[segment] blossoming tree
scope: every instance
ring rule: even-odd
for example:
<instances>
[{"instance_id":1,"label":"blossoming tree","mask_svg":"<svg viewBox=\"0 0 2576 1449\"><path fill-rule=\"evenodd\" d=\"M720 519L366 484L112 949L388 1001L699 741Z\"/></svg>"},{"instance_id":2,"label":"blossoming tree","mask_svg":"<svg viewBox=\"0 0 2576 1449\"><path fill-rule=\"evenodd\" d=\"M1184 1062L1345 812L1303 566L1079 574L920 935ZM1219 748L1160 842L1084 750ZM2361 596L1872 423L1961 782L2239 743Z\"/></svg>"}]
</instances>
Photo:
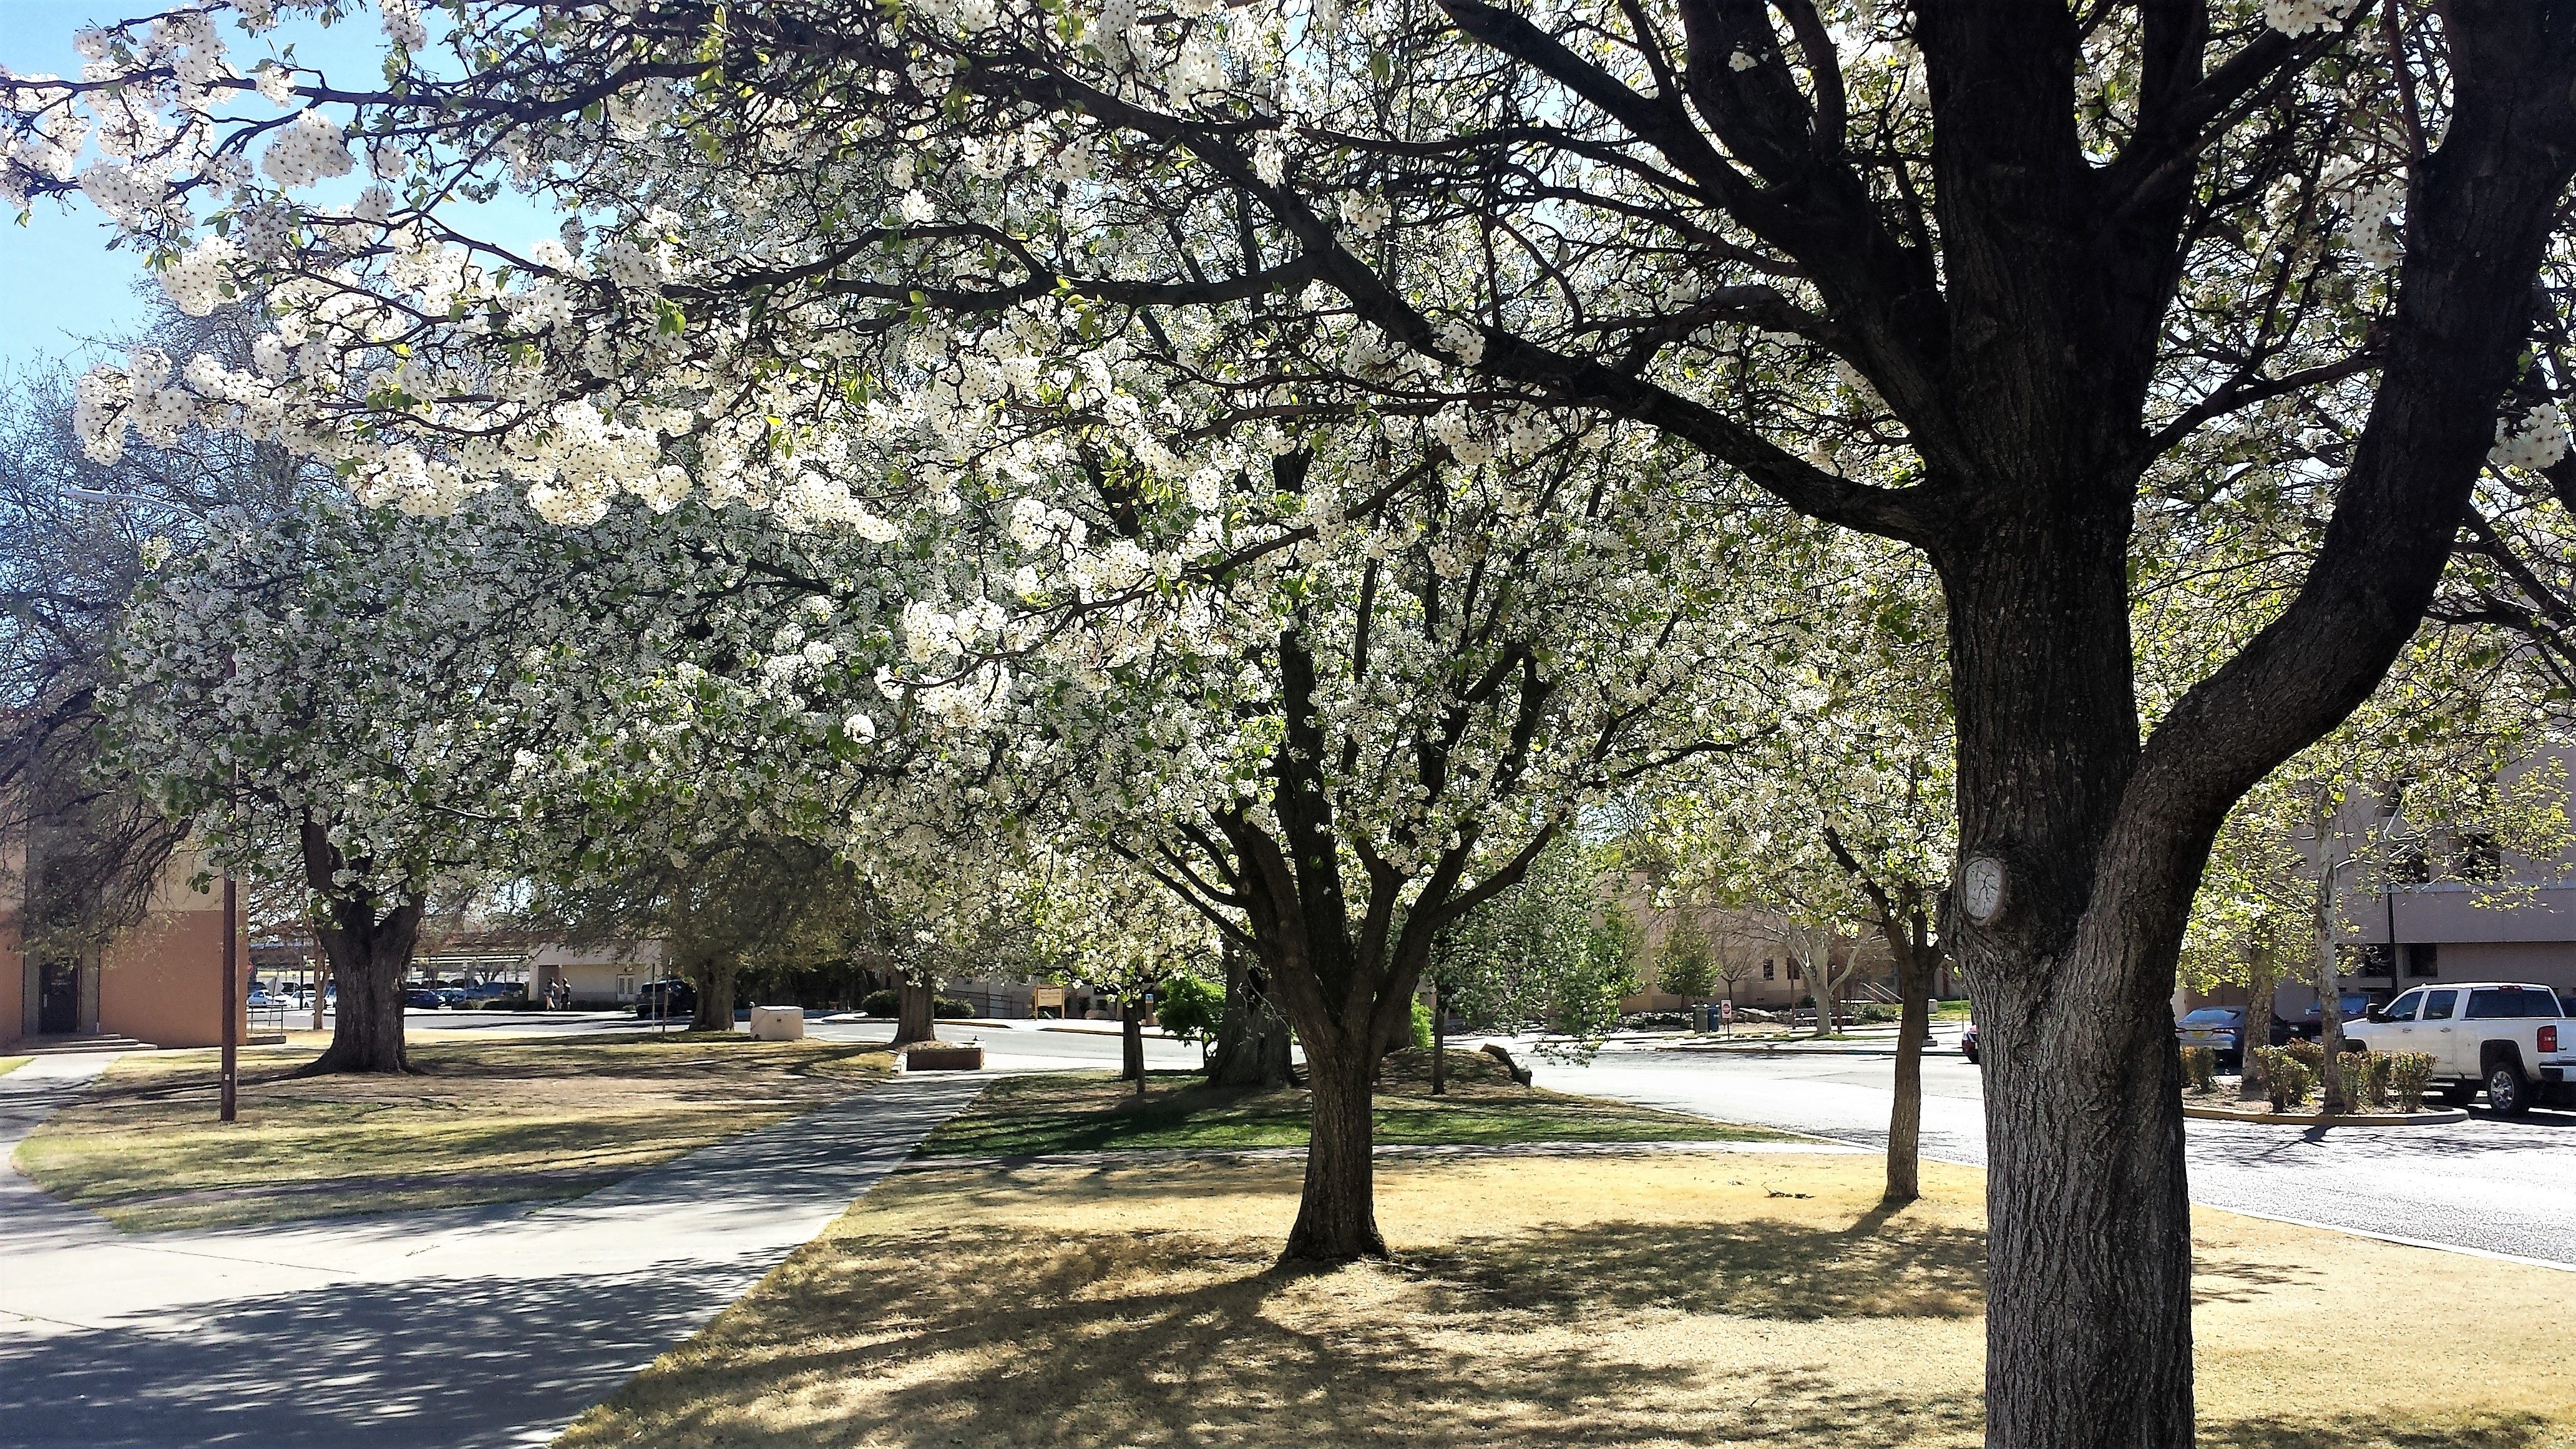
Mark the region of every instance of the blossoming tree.
<instances>
[{"instance_id":1,"label":"blossoming tree","mask_svg":"<svg viewBox=\"0 0 2576 1449\"><path fill-rule=\"evenodd\" d=\"M2358 6L2354 0L2164 0L2081 10L2035 0L1891 8L1747 0L1077 4L486 0L380 6L392 56L383 75L339 79L234 47L284 15L349 14L352 0L231 0L87 33L80 78L11 78L6 196L83 193L156 257L183 307L247 288L275 310L279 331L252 368L96 374L82 411L95 450L211 412L343 467L364 497L434 506L508 476L550 517L595 518L617 492L664 504L691 487L889 538L970 481L1089 470L1146 496L1191 472L1189 443L1372 413L1426 419L1469 448L1490 415L1543 435L1644 432L1809 516L1922 548L1947 593L1964 882L1978 887L1959 940L1994 1047L1989 1437L2014 1446L2184 1442L2191 1422L2187 1215L2164 999L2201 862L2231 800L2364 699L2425 608L2490 447L2512 468L2564 445L2543 417L2498 414L2525 353L2576 148L2576 8L2556 0ZM2254 490L2304 499L2323 525L2298 592L2270 616L2213 621L2204 675L2153 717L2142 712L2127 623L2141 503L2188 494L2223 513ZM519 252L466 234L450 201L517 184L565 210L565 235ZM372 181L345 203L298 195L364 165ZM1364 1247L1355 1221L1322 1246Z\"/></svg>"}]
</instances>

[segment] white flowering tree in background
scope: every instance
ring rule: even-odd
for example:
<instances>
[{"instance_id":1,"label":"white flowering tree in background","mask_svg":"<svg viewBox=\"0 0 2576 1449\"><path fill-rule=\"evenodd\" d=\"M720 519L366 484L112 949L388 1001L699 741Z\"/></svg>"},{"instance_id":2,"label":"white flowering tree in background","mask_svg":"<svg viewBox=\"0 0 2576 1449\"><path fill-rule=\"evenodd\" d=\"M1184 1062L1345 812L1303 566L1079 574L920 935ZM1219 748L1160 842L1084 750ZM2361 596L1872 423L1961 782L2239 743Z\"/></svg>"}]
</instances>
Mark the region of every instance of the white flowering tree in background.
<instances>
[{"instance_id":1,"label":"white flowering tree in background","mask_svg":"<svg viewBox=\"0 0 2576 1449\"><path fill-rule=\"evenodd\" d=\"M2505 469L2544 463L2564 443L2528 400L2527 337L2564 297L2550 245L2576 158L2576 7L2559 0L2170 2L2080 11L2040 1L1883 8L1744 0L1077 4L486 0L380 10L393 55L384 73L329 78L265 52L279 16L348 15L351 0L235 0L86 33L82 76L1 81L11 126L0 196L84 195L158 260L183 308L238 290L262 298L278 328L249 368L137 365L88 380L82 426L99 456L207 415L331 463L367 498L433 508L510 479L550 518L595 519L620 492L660 506L691 489L889 540L960 494L1084 472L1145 502L1194 471L1204 446L1374 416L1426 420L1450 446L1628 432L1814 518L1921 548L1946 592L1962 853L1998 891L1958 934L1993 1051L1988 1436L2011 1446L2180 1443L2191 1434L2187 1205L2164 1000L2205 853L2233 800L2363 700L2425 612L2490 449ZM2132 662L2129 579L2175 539L2287 501L2304 572L2285 598L2206 622L2205 670L2179 695L2143 693ZM562 209L564 234L520 252L464 233L452 202L508 184ZM1338 1254L1374 1243L1355 1219L1299 1245Z\"/></svg>"},{"instance_id":2,"label":"white flowering tree in background","mask_svg":"<svg viewBox=\"0 0 2576 1449\"><path fill-rule=\"evenodd\" d=\"M1032 924L1035 956L1059 979L1101 987L1119 999L1122 1043L1122 1075L1142 1095L1147 1083L1142 1031L1149 998L1178 976L1212 980L1220 974L1220 940L1214 923L1144 872L1105 851L1082 855L1041 847L1022 864L1020 895Z\"/></svg>"},{"instance_id":3,"label":"white flowering tree in background","mask_svg":"<svg viewBox=\"0 0 2576 1449\"><path fill-rule=\"evenodd\" d=\"M1944 625L1939 597L1917 563L1891 558L1839 601L1848 624L1804 658L1785 695L1780 723L1739 751L1661 783L1647 825L1670 869L1664 889L1724 900L1752 912L1748 929L1785 945L1816 996L1819 1034L1827 1032L1834 1010L1832 943L1847 927L1876 934L1894 968L1901 1013L1887 1156L1887 1201L1901 1204L1919 1197L1921 1070L1937 973L1952 952L1947 893L1955 856L1955 753L1939 648Z\"/></svg>"},{"instance_id":4,"label":"white flowering tree in background","mask_svg":"<svg viewBox=\"0 0 2576 1449\"><path fill-rule=\"evenodd\" d=\"M112 734L111 764L135 777L165 814L190 822L217 862L255 879L298 883L339 992L334 1040L312 1071L405 1071L402 984L431 892L489 876L523 817L513 758L539 723L514 706L515 690L534 687L519 655L547 616L546 575L529 549L501 549L475 520L423 521L317 499L263 520L218 518L200 550L145 583L127 607L103 704Z\"/></svg>"}]
</instances>

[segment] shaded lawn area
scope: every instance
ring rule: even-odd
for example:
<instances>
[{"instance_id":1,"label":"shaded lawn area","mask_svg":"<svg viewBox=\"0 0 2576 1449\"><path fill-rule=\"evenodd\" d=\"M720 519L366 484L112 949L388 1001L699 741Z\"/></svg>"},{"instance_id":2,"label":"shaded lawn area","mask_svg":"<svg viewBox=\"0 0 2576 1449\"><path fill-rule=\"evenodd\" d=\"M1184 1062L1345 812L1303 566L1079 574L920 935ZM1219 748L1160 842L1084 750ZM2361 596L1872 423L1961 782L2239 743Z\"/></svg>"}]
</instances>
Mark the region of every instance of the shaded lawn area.
<instances>
[{"instance_id":1,"label":"shaded lawn area","mask_svg":"<svg viewBox=\"0 0 2576 1449\"><path fill-rule=\"evenodd\" d=\"M292 1078L328 1041L323 1034L301 1034L287 1045L242 1051L238 1124L216 1122L216 1053L209 1051L138 1054L120 1058L84 1095L19 1145L15 1164L49 1193L100 1212L121 1229L147 1231L255 1224L373 1212L574 1197L707 1144L823 1106L887 1072L883 1049L843 1043L762 1043L731 1035L588 1040L561 1036L458 1040L416 1033L410 1051L420 1075Z\"/></svg>"},{"instance_id":2,"label":"shaded lawn area","mask_svg":"<svg viewBox=\"0 0 2576 1449\"><path fill-rule=\"evenodd\" d=\"M1892 1214L1876 1206L1883 1168L1873 1156L1400 1159L1379 1164L1378 1216L1398 1260L1301 1274L1272 1267L1296 1206L1300 1164L1278 1160L1015 1166L917 1164L877 1189L726 1314L567 1430L558 1449L648 1444L660 1449L1090 1449L1307 1444L1393 1449L1576 1446L1975 1446L1982 1439L1984 1178L1977 1170L1926 1163L1924 1201ZM2195 1215L2200 1442L2221 1449L2557 1449L2576 1406L2576 1373L2554 1313L2497 1313L2496 1305L2562 1302L2566 1275L2204 1211Z\"/></svg>"},{"instance_id":3,"label":"shaded lawn area","mask_svg":"<svg viewBox=\"0 0 2576 1449\"><path fill-rule=\"evenodd\" d=\"M1096 1073L1005 1077L987 1089L972 1108L937 1128L917 1152L926 1157L1015 1157L1120 1149L1231 1149L1304 1147L1309 1140L1309 1093L1300 1087L1268 1092L1206 1086L1195 1072L1155 1072L1141 1098L1130 1084ZM1729 1141L1785 1140L1785 1134L1620 1103L1519 1086L1487 1055L1452 1052L1447 1094L1430 1096L1427 1053L1407 1051L1388 1059L1375 1102L1376 1140L1383 1144L1512 1144L1542 1142Z\"/></svg>"}]
</instances>

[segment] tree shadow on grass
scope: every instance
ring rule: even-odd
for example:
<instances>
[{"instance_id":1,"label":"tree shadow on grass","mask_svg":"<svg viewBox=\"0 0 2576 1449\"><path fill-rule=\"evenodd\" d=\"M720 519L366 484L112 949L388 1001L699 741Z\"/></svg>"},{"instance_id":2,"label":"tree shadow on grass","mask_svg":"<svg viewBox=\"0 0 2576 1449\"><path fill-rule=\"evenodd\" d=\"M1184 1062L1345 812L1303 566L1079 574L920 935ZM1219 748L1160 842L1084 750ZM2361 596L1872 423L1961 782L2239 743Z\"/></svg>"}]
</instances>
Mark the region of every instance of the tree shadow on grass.
<instances>
[{"instance_id":1,"label":"tree shadow on grass","mask_svg":"<svg viewBox=\"0 0 2576 1449\"><path fill-rule=\"evenodd\" d=\"M564 1445L850 1445L1267 1446L1290 1442L1438 1449L1496 1444L1865 1444L1972 1441L1981 1417L1975 1398L1850 1389L1801 1366L1709 1360L1672 1347L1632 1356L1607 1330L1671 1331L1673 1310L1820 1316L1893 1301L1912 1311L1955 1315L1975 1284L1974 1247L1941 1234L1908 1235L1906 1247L1942 1285L1866 1292L1859 1286L1788 1291L1778 1277L1838 1277L1856 1248L1849 1234L1792 1230L1761 1241L1703 1230L1622 1223L1476 1241L1449 1253L1321 1271L1275 1272L1264 1240L1143 1232L1056 1241L1001 1227L838 1237L807 1251L691 1349L644 1376L568 1435ZM1740 1256L1744 1288L1708 1270Z\"/></svg>"},{"instance_id":2,"label":"tree shadow on grass","mask_svg":"<svg viewBox=\"0 0 2576 1449\"><path fill-rule=\"evenodd\" d=\"M2436 1423L2392 1419L2384 1414L2349 1413L2327 1417L2293 1419L2265 1416L2225 1421L2202 1421L2198 1442L2207 1449L2541 1449L2565 1442L2552 1437L2551 1425L2539 1416L2519 1413L2481 1416L2473 1420Z\"/></svg>"},{"instance_id":3,"label":"tree shadow on grass","mask_svg":"<svg viewBox=\"0 0 2576 1449\"><path fill-rule=\"evenodd\" d=\"M1453 1282L1483 1309L1555 1318L1612 1309L1664 1308L1693 1313L1804 1320L1827 1318L1968 1318L1984 1309L1985 1235L1979 1231L1923 1222L1887 1221L1875 1212L1849 1227L1809 1226L1764 1219L1703 1224L1607 1223L1462 1242L1451 1252L1408 1255L1408 1260Z\"/></svg>"}]
</instances>

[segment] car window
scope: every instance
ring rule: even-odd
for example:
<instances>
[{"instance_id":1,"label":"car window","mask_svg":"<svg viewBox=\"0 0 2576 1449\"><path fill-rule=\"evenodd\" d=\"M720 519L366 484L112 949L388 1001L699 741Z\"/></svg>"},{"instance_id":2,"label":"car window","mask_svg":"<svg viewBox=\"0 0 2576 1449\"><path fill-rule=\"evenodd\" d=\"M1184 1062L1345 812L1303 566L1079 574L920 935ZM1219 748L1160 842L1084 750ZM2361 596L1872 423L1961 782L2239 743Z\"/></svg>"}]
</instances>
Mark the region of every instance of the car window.
<instances>
[{"instance_id":1,"label":"car window","mask_svg":"<svg viewBox=\"0 0 2576 1449\"><path fill-rule=\"evenodd\" d=\"M2422 1019L2426 1021L2447 1020L2453 1017L2459 992L2446 990L2427 993Z\"/></svg>"},{"instance_id":2,"label":"car window","mask_svg":"<svg viewBox=\"0 0 2576 1449\"><path fill-rule=\"evenodd\" d=\"M2424 995L2421 990L2414 990L2403 994L2390 1003L2385 1012L2386 1017L2393 1021L2412 1021Z\"/></svg>"},{"instance_id":3,"label":"car window","mask_svg":"<svg viewBox=\"0 0 2576 1449\"><path fill-rule=\"evenodd\" d=\"M2212 1026L2232 1024L2235 1016L2230 1010L2217 1008L2203 1008L2188 1013L2181 1023L2186 1026Z\"/></svg>"},{"instance_id":4,"label":"car window","mask_svg":"<svg viewBox=\"0 0 2576 1449\"><path fill-rule=\"evenodd\" d=\"M2555 1017L2557 1013L2555 998L2547 992L2514 988L2493 988L2471 990L2466 1017L2473 1020L2516 1019L2530 1017Z\"/></svg>"}]
</instances>

